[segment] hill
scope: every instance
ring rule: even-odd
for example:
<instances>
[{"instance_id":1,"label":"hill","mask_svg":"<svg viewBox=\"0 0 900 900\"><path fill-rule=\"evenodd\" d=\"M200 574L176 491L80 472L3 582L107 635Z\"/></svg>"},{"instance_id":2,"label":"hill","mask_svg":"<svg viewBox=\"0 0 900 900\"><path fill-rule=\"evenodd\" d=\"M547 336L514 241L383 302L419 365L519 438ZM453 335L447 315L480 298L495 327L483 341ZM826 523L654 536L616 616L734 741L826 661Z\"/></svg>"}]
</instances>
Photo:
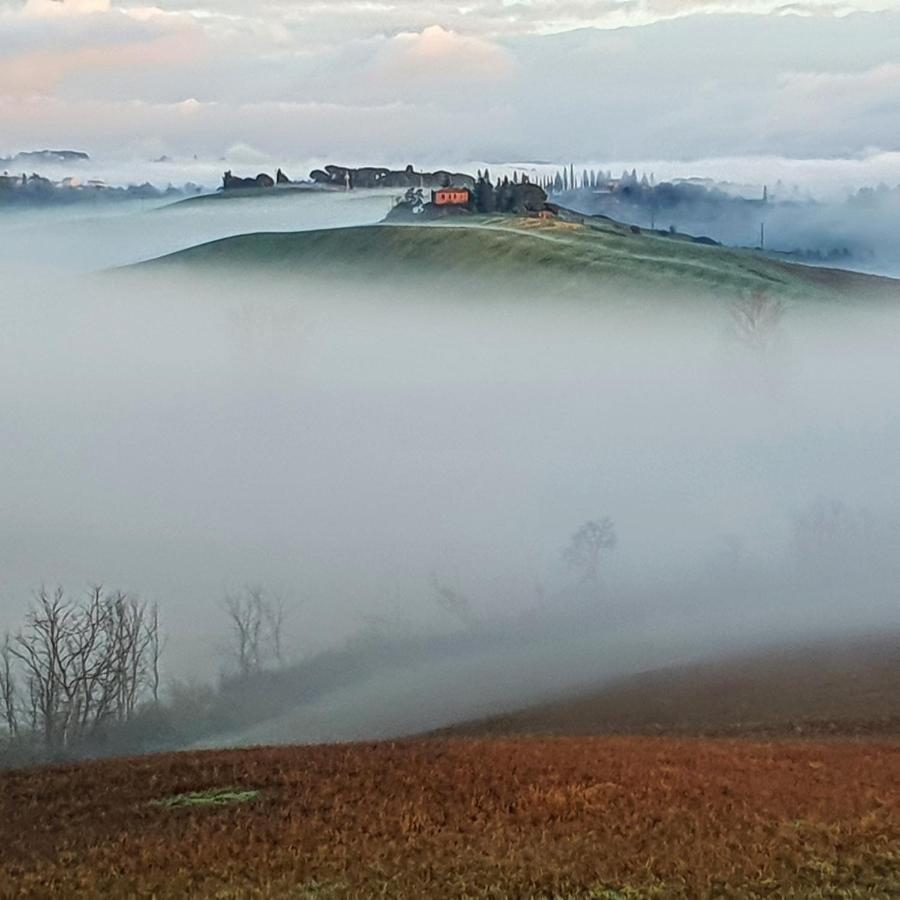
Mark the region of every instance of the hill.
<instances>
[{"instance_id":1,"label":"hill","mask_svg":"<svg viewBox=\"0 0 900 900\"><path fill-rule=\"evenodd\" d=\"M900 764L897 744L852 742L757 744L746 742L584 738L557 740L437 741L192 753L0 774L0 892L5 896L75 897L366 898L558 897L609 900L624 898L896 897L900 832L895 793Z\"/></svg>"},{"instance_id":2,"label":"hill","mask_svg":"<svg viewBox=\"0 0 900 900\"><path fill-rule=\"evenodd\" d=\"M650 734L768 738L778 736L900 736L900 633L776 648L725 659L659 669L579 691L551 702L441 730L438 734L450 736Z\"/></svg>"},{"instance_id":3,"label":"hill","mask_svg":"<svg viewBox=\"0 0 900 900\"><path fill-rule=\"evenodd\" d=\"M45 150L19 152L9 157L0 157L0 167L24 165L28 166L32 165L85 162L90 160L89 154L81 151L65 150Z\"/></svg>"},{"instance_id":4,"label":"hill","mask_svg":"<svg viewBox=\"0 0 900 900\"><path fill-rule=\"evenodd\" d=\"M404 279L429 279L459 286L476 284L503 285L540 293L551 289L575 296L595 296L599 288L613 287L624 293L678 295L724 299L757 291L788 300L838 301L849 298L900 299L900 281L843 271L785 263L751 251L732 250L683 237L647 234L605 219L585 219L583 223L567 221L470 216L451 225L379 225L290 233L261 233L236 236L201 245L140 265L158 268L175 266L233 274L237 268L251 276L258 270L297 273L392 284Z\"/></svg>"}]
</instances>

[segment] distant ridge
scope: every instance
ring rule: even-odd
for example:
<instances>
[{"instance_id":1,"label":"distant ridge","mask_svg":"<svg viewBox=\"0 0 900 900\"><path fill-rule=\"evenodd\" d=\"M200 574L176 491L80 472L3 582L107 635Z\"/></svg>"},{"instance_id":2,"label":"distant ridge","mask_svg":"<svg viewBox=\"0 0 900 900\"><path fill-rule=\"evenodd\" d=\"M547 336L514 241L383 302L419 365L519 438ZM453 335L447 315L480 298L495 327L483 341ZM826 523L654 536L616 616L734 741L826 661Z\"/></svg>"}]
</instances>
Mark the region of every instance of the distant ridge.
<instances>
[{"instance_id":1,"label":"distant ridge","mask_svg":"<svg viewBox=\"0 0 900 900\"><path fill-rule=\"evenodd\" d=\"M90 160L90 156L85 152L69 150L46 150L20 152L10 157L0 157L0 166L7 166L21 163L26 165L39 164L49 164L65 162L82 162Z\"/></svg>"}]
</instances>

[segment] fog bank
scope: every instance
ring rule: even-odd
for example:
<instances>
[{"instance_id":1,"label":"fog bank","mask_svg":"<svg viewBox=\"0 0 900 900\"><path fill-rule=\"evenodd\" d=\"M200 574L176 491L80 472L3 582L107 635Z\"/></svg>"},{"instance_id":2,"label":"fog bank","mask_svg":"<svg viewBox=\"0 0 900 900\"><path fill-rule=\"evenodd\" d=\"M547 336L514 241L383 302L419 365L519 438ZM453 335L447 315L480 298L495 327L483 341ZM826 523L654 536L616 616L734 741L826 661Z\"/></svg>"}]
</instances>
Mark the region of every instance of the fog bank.
<instances>
[{"instance_id":1,"label":"fog bank","mask_svg":"<svg viewBox=\"0 0 900 900\"><path fill-rule=\"evenodd\" d=\"M247 733L247 740L376 737L526 700L588 678L636 670L752 642L899 625L897 541L900 536L900 424L891 400L899 394L900 309L860 305L789 308L763 343L748 343L734 328L733 303L620 305L600 288L595 304L558 295L460 296L448 285L350 287L334 280L278 279L259 271L225 282L180 274L91 278L83 273L237 230L300 228L376 220L385 198L342 195L304 199L293 206L143 211L93 219L0 222L0 409L0 631L17 626L36 586L61 584L76 592L97 581L159 601L165 627L167 676L214 678L222 666L223 595L257 583L286 599L291 658L303 658L375 626L387 635L522 632L520 644L417 664L415 681L391 671L319 699L286 725ZM562 553L582 523L608 516L614 522L618 543L602 556L601 581L586 592ZM467 600L468 623L436 600L435 585L449 585Z\"/></svg>"}]
</instances>

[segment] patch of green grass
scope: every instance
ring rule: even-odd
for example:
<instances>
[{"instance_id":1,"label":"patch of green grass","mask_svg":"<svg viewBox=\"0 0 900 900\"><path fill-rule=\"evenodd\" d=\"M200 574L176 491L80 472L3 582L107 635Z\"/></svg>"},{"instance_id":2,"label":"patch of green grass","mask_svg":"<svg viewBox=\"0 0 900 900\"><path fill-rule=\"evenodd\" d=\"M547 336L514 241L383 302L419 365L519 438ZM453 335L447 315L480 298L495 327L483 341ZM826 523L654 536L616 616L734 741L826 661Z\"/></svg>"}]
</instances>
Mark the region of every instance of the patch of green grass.
<instances>
[{"instance_id":1,"label":"patch of green grass","mask_svg":"<svg viewBox=\"0 0 900 900\"><path fill-rule=\"evenodd\" d=\"M292 900L333 900L333 898L348 897L349 886L342 882L327 883L313 881L298 887L296 895L292 894Z\"/></svg>"},{"instance_id":2,"label":"patch of green grass","mask_svg":"<svg viewBox=\"0 0 900 900\"><path fill-rule=\"evenodd\" d=\"M226 806L250 802L256 800L261 796L261 792L256 790L210 789L206 791L186 793L152 801L152 805L171 809L193 807Z\"/></svg>"}]
</instances>

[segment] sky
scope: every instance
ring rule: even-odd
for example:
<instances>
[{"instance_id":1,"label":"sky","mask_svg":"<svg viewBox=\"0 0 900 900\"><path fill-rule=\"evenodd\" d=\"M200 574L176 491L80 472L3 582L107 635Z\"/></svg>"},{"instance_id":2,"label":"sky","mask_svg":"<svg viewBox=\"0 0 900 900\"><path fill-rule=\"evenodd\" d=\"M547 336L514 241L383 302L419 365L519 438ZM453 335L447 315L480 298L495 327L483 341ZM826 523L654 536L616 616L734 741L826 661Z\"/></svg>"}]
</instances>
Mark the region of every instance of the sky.
<instances>
[{"instance_id":1,"label":"sky","mask_svg":"<svg viewBox=\"0 0 900 900\"><path fill-rule=\"evenodd\" d=\"M0 0L0 155L50 146L146 160L159 155L218 158L239 149L248 157L432 163L479 159L528 161L682 159L771 156L792 159L864 159L900 151L900 2L893 0L781 3L775 0L573 0L562 2L331 0L327 3L274 0L161 0L155 5L107 0Z\"/></svg>"}]
</instances>

